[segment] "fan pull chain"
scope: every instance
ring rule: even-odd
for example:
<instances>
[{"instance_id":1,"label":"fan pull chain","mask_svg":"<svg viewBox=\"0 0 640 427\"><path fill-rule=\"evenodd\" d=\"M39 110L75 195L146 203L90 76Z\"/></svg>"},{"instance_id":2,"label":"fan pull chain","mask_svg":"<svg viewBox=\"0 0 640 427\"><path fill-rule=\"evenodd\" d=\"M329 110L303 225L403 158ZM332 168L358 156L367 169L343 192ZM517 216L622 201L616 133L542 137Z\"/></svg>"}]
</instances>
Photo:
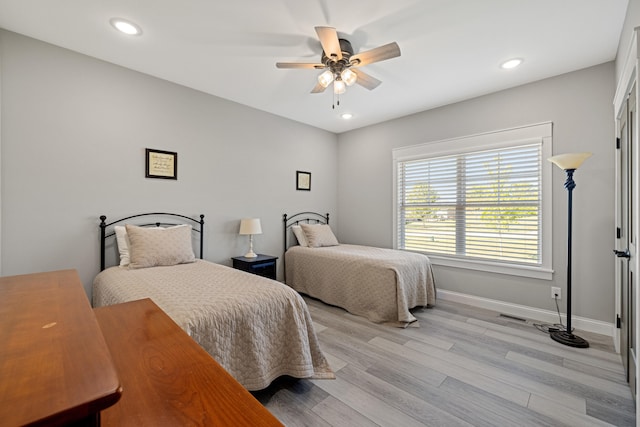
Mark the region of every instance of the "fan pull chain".
<instances>
[{"instance_id":1,"label":"fan pull chain","mask_svg":"<svg viewBox=\"0 0 640 427\"><path fill-rule=\"evenodd\" d=\"M339 107L340 105L340 97L339 93L337 96L334 92L333 95L332 109L335 109L336 105ZM337 101L336 103L336 99L337 97Z\"/></svg>"}]
</instances>

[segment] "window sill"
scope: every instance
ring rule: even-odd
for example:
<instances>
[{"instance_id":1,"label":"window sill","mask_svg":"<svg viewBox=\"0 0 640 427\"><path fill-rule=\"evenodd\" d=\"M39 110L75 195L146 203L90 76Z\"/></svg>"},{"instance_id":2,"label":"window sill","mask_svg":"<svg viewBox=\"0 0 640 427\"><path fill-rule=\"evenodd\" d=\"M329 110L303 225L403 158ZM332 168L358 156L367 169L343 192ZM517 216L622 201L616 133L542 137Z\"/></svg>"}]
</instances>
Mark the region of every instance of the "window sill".
<instances>
[{"instance_id":1,"label":"window sill","mask_svg":"<svg viewBox=\"0 0 640 427\"><path fill-rule=\"evenodd\" d=\"M544 280L553 280L553 270L541 267L533 267L522 265L504 264L486 261L458 259L427 254L433 265L437 265L481 271L500 274L504 274Z\"/></svg>"}]
</instances>

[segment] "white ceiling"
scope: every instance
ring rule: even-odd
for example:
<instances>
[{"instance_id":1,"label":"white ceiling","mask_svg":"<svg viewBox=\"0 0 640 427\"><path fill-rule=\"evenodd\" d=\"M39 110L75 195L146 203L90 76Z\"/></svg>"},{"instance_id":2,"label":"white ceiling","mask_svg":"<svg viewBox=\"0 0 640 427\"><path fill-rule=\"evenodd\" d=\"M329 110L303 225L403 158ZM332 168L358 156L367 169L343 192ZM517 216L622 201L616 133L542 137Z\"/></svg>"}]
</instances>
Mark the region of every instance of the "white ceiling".
<instances>
[{"instance_id":1,"label":"white ceiling","mask_svg":"<svg viewBox=\"0 0 640 427\"><path fill-rule=\"evenodd\" d=\"M615 58L628 0L199 0L0 0L0 27L252 107L338 133L606 62ZM319 71L298 69L276 69L275 62L319 62L322 51L314 30L314 26L331 26L351 42L356 53L394 41L401 47L401 57L365 66L362 70L384 82L372 92L358 85L350 87L340 99L340 106L332 109L333 93L311 94ZM113 17L127 18L143 28L143 36L127 36L115 31L108 22ZM525 58L520 68L507 71L499 68L500 62L513 57ZM348 111L355 116L347 122L338 116Z\"/></svg>"}]
</instances>

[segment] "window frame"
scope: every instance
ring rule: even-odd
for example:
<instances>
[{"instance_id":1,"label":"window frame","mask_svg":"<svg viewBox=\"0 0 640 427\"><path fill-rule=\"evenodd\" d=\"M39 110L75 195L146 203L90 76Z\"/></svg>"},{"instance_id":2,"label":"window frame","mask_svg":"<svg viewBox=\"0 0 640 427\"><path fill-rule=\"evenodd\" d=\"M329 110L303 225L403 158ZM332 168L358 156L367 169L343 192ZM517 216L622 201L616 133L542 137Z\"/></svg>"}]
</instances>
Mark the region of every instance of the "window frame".
<instances>
[{"instance_id":1,"label":"window frame","mask_svg":"<svg viewBox=\"0 0 640 427\"><path fill-rule=\"evenodd\" d=\"M461 268L547 280L553 279L552 259L553 233L552 224L552 163L546 160L553 155L552 122L536 124L467 136L424 143L416 145L392 149L393 175L393 248L399 250L400 225L398 219L399 208L398 203L398 164L407 161L462 154L517 146L534 143L541 143L541 243L541 265L526 265L502 262L495 260L482 260L423 252L428 255L433 265Z\"/></svg>"}]
</instances>

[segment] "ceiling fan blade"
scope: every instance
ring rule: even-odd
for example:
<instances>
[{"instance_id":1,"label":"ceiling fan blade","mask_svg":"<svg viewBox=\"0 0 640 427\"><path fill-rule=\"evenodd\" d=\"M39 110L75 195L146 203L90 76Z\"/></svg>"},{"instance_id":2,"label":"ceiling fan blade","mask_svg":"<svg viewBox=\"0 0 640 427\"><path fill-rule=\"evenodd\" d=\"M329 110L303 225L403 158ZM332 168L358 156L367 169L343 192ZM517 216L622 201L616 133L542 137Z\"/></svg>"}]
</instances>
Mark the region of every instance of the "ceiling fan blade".
<instances>
[{"instance_id":1,"label":"ceiling fan blade","mask_svg":"<svg viewBox=\"0 0 640 427\"><path fill-rule=\"evenodd\" d=\"M383 82L365 73L359 69L355 70L352 70L356 73L357 77L356 83L364 87L369 90L373 90Z\"/></svg>"},{"instance_id":2,"label":"ceiling fan blade","mask_svg":"<svg viewBox=\"0 0 640 427\"><path fill-rule=\"evenodd\" d=\"M342 59L342 54L338 37L336 29L332 27L323 27L319 26L315 28L324 52L328 58L331 58L337 61L338 60Z\"/></svg>"},{"instance_id":3,"label":"ceiling fan blade","mask_svg":"<svg viewBox=\"0 0 640 427\"><path fill-rule=\"evenodd\" d=\"M280 62L276 63L276 68L287 69L324 69L325 65L323 64L311 63L287 63Z\"/></svg>"},{"instance_id":4,"label":"ceiling fan blade","mask_svg":"<svg viewBox=\"0 0 640 427\"><path fill-rule=\"evenodd\" d=\"M401 55L400 49L397 43L393 42L364 52L353 55L350 59L352 66L357 67L397 57Z\"/></svg>"},{"instance_id":5,"label":"ceiling fan blade","mask_svg":"<svg viewBox=\"0 0 640 427\"><path fill-rule=\"evenodd\" d=\"M311 93L320 93L324 92L326 88L319 83L317 83L315 87L312 89Z\"/></svg>"}]
</instances>

